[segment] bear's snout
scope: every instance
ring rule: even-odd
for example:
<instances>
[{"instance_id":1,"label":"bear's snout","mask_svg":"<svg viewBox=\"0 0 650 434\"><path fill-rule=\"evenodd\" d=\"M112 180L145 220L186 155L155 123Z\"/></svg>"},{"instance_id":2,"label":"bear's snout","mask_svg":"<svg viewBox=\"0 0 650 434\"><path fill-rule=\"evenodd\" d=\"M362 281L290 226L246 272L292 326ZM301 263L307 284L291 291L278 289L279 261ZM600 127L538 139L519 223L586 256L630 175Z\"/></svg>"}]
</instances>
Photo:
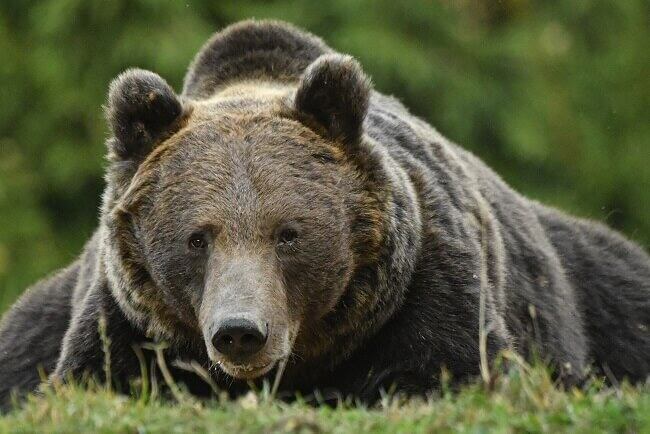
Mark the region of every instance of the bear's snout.
<instances>
[{"instance_id":1,"label":"bear's snout","mask_svg":"<svg viewBox=\"0 0 650 434\"><path fill-rule=\"evenodd\" d=\"M199 312L199 321L209 358L227 374L239 379L254 379L267 373L282 359L290 355L293 336L284 287L274 265L258 255L250 253L241 253L227 256L220 255L209 268Z\"/></svg>"},{"instance_id":2,"label":"bear's snout","mask_svg":"<svg viewBox=\"0 0 650 434\"><path fill-rule=\"evenodd\" d=\"M215 349L220 353L233 361L243 361L248 359L260 352L266 343L268 336L268 322L263 329L256 323L243 317L233 317L225 320L219 325L211 341Z\"/></svg>"}]
</instances>

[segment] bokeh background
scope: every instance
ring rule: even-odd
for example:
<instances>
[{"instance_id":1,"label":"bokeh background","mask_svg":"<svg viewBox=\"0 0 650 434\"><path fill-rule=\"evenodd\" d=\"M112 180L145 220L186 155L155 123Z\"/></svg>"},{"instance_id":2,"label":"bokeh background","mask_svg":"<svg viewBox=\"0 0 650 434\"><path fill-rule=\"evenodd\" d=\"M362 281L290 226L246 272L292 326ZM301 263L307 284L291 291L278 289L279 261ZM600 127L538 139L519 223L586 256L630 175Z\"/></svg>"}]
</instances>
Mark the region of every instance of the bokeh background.
<instances>
[{"instance_id":1,"label":"bokeh background","mask_svg":"<svg viewBox=\"0 0 650 434\"><path fill-rule=\"evenodd\" d=\"M290 21L321 36L336 49L358 57L380 91L398 96L413 112L431 122L440 132L478 154L520 192L579 215L605 222L648 248L650 241L650 5L647 0L558 0L448 1L403 0L263 1L49 0L1 0L0 9L0 313L31 283L73 260L96 226L103 181L105 126L102 109L109 81L127 67L136 66L157 71L179 91L185 70L192 57L212 32L243 18L275 18Z\"/></svg>"}]
</instances>

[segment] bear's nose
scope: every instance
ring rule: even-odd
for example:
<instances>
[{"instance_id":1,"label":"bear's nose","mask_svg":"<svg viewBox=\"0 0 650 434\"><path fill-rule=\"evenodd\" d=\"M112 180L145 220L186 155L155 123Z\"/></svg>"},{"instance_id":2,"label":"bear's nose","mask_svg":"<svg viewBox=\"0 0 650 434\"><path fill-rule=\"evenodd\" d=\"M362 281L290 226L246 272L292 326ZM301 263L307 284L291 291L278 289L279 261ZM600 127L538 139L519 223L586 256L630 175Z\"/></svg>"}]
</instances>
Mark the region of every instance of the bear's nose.
<instances>
[{"instance_id":1,"label":"bear's nose","mask_svg":"<svg viewBox=\"0 0 650 434\"><path fill-rule=\"evenodd\" d=\"M241 318L233 318L224 321L219 327L212 339L212 343L217 351L231 358L244 358L252 356L261 350L266 342L267 338L267 332L262 330L253 322L249 320Z\"/></svg>"}]
</instances>

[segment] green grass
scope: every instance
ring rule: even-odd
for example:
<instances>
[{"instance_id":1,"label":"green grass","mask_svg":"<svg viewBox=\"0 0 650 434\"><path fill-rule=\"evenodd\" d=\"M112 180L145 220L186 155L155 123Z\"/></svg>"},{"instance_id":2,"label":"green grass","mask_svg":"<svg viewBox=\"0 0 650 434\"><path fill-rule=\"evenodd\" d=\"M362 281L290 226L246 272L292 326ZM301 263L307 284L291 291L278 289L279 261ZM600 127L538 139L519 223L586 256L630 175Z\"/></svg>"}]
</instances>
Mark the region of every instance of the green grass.
<instances>
[{"instance_id":1,"label":"green grass","mask_svg":"<svg viewBox=\"0 0 650 434\"><path fill-rule=\"evenodd\" d=\"M617 432L650 433L650 389L647 385L635 387L624 384L617 389L604 387L597 380L584 388L564 391L553 383L546 369L523 367L496 379L489 390L478 383L456 392L442 391L438 396L427 401L401 401L387 399L375 408L370 409L352 405L342 405L337 408L308 406L303 403L287 404L272 400L264 393L250 394L236 401L221 399L200 402L188 395L180 394L175 400L143 399L123 396L101 387L62 386L48 389L40 396L30 397L27 403L0 418L0 433L39 432L149 433L186 432L211 432L218 433L249 432L256 433L279 432L387 433L472 432L476 433L489 432Z\"/></svg>"}]
</instances>

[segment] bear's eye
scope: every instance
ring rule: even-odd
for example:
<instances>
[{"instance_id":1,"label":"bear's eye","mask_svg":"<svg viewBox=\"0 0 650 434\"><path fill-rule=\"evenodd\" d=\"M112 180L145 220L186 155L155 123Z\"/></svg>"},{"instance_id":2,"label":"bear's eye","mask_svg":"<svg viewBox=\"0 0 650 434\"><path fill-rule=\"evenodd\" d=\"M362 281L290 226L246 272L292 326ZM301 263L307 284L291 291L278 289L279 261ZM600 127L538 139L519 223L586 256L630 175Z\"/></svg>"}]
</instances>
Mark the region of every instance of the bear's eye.
<instances>
[{"instance_id":1,"label":"bear's eye","mask_svg":"<svg viewBox=\"0 0 650 434\"><path fill-rule=\"evenodd\" d=\"M282 246L285 245L290 245L294 243L298 237L298 233L296 229L288 227L282 229L278 232L277 239L278 245Z\"/></svg>"},{"instance_id":2,"label":"bear's eye","mask_svg":"<svg viewBox=\"0 0 650 434\"><path fill-rule=\"evenodd\" d=\"M188 243L189 247L193 250L199 250L204 249L207 245L207 243L205 237L201 234L194 234L190 236Z\"/></svg>"}]
</instances>

